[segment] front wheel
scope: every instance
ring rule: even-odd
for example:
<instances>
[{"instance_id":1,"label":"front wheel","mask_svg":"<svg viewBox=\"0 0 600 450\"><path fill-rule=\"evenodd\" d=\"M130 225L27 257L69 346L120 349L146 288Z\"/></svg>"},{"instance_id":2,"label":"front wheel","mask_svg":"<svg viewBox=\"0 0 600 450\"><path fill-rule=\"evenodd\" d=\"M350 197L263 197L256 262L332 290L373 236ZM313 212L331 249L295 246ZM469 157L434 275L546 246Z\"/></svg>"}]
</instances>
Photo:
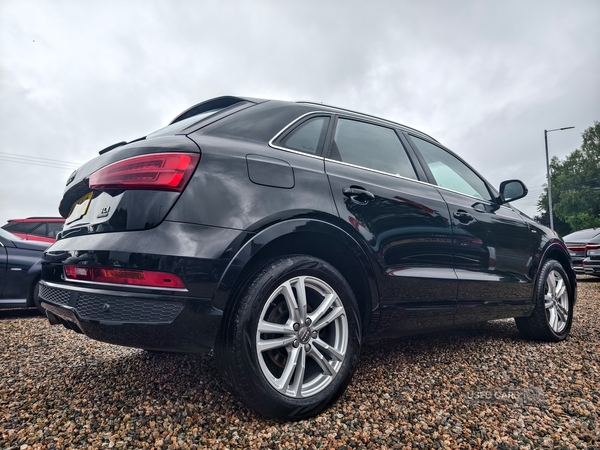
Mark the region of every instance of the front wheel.
<instances>
[{"instance_id":1,"label":"front wheel","mask_svg":"<svg viewBox=\"0 0 600 450\"><path fill-rule=\"evenodd\" d=\"M537 282L534 296L535 304L535 309L529 317L515 318L516 325L523 336L530 339L557 342L563 340L569 335L573 318L574 292L568 277L561 264L555 260L548 260L543 265Z\"/></svg>"},{"instance_id":2,"label":"front wheel","mask_svg":"<svg viewBox=\"0 0 600 450\"><path fill-rule=\"evenodd\" d=\"M265 417L283 420L297 420L316 415L327 407L342 394L350 380L358 359L361 341L358 308L351 288L339 272L325 261L306 255L298 255L278 259L262 267L253 277L234 305L227 311L220 337L215 346L215 360L225 381L244 403Z\"/></svg>"}]
</instances>

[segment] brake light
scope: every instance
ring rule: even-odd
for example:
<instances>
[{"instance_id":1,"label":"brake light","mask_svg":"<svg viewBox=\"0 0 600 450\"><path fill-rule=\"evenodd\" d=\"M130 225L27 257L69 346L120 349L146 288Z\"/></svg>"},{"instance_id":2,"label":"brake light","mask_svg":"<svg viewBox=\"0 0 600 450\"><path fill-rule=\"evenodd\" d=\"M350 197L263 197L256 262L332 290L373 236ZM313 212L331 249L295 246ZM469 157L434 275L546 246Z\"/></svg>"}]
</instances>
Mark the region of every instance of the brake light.
<instances>
[{"instance_id":1,"label":"brake light","mask_svg":"<svg viewBox=\"0 0 600 450\"><path fill-rule=\"evenodd\" d=\"M145 271L115 268L81 267L83 266L64 266L63 270L66 279L104 283L132 285L151 287L156 287L185 289L185 285L181 279L173 274L163 272Z\"/></svg>"},{"instance_id":2,"label":"brake light","mask_svg":"<svg viewBox=\"0 0 600 450\"><path fill-rule=\"evenodd\" d=\"M586 250L593 250L598 249L600 248L600 244L587 244L586 246Z\"/></svg>"},{"instance_id":3,"label":"brake light","mask_svg":"<svg viewBox=\"0 0 600 450\"><path fill-rule=\"evenodd\" d=\"M98 189L163 190L181 192L194 172L200 155L191 153L155 153L133 157L113 163L95 172L90 176L89 185L91 189Z\"/></svg>"}]
</instances>

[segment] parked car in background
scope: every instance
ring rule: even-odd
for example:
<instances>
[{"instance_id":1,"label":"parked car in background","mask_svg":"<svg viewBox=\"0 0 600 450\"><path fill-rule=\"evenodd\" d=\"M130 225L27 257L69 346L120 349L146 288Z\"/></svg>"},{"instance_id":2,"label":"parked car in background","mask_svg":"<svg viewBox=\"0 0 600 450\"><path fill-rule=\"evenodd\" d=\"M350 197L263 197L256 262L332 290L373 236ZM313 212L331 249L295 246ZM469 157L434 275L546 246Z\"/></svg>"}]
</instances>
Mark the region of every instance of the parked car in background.
<instances>
[{"instance_id":1,"label":"parked car in background","mask_svg":"<svg viewBox=\"0 0 600 450\"><path fill-rule=\"evenodd\" d=\"M563 239L567 246L572 259L575 272L581 274L586 274L600 276L600 228L589 228L566 235Z\"/></svg>"},{"instance_id":2,"label":"parked car in background","mask_svg":"<svg viewBox=\"0 0 600 450\"><path fill-rule=\"evenodd\" d=\"M555 234L522 214L509 203L528 194L523 182L508 179L496 190L457 155L423 132L377 117L316 103L221 97L197 105L179 115L169 126L136 141L111 145L69 178L59 209L66 222L57 242L46 252L39 295L51 321L101 341L152 350L177 351L207 351L214 347L215 363L231 391L262 416L292 421L316 415L343 394L356 366L364 338L380 338L514 317L521 334L530 339L561 341L569 335L576 296L576 280L566 246ZM500 165L504 156L495 155Z\"/></svg>"},{"instance_id":3,"label":"parked car in background","mask_svg":"<svg viewBox=\"0 0 600 450\"><path fill-rule=\"evenodd\" d=\"M2 228L23 239L51 243L55 242L57 234L62 230L65 219L61 217L32 217L24 219L10 219Z\"/></svg>"},{"instance_id":4,"label":"parked car in background","mask_svg":"<svg viewBox=\"0 0 600 450\"><path fill-rule=\"evenodd\" d=\"M41 313L45 314L44 309L40 306L39 295L39 282L41 270L41 261L43 254L50 244L41 242L24 240L0 228L0 308L20 308L37 307Z\"/></svg>"}]
</instances>

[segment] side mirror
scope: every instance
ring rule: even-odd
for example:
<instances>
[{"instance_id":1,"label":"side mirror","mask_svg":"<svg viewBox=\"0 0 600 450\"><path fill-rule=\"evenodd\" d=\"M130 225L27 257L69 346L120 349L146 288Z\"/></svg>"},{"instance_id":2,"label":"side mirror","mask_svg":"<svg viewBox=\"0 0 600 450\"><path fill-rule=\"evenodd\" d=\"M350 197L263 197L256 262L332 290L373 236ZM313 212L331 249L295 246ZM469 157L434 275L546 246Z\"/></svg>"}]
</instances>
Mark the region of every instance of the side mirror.
<instances>
[{"instance_id":1,"label":"side mirror","mask_svg":"<svg viewBox=\"0 0 600 450\"><path fill-rule=\"evenodd\" d=\"M508 180L504 181L500 184L500 196L498 200L499 203L502 204L517 200L527 196L528 190L524 183L519 180Z\"/></svg>"}]
</instances>

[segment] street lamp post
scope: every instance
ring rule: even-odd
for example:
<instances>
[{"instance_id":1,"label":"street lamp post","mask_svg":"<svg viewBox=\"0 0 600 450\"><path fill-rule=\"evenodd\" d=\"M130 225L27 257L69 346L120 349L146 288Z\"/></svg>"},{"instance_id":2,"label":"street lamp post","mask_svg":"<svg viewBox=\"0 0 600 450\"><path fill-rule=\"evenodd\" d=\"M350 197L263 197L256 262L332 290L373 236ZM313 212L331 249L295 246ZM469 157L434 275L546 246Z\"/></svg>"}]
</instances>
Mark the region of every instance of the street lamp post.
<instances>
[{"instance_id":1,"label":"street lamp post","mask_svg":"<svg viewBox=\"0 0 600 450\"><path fill-rule=\"evenodd\" d=\"M547 133L554 131L560 131L574 128L574 126L570 127L566 127L557 129L545 130L544 131L545 145L546 157L547 175L548 197L549 208L550 226L551 230L554 231L553 220L552 200L551 191L550 169L548 149Z\"/></svg>"}]
</instances>

